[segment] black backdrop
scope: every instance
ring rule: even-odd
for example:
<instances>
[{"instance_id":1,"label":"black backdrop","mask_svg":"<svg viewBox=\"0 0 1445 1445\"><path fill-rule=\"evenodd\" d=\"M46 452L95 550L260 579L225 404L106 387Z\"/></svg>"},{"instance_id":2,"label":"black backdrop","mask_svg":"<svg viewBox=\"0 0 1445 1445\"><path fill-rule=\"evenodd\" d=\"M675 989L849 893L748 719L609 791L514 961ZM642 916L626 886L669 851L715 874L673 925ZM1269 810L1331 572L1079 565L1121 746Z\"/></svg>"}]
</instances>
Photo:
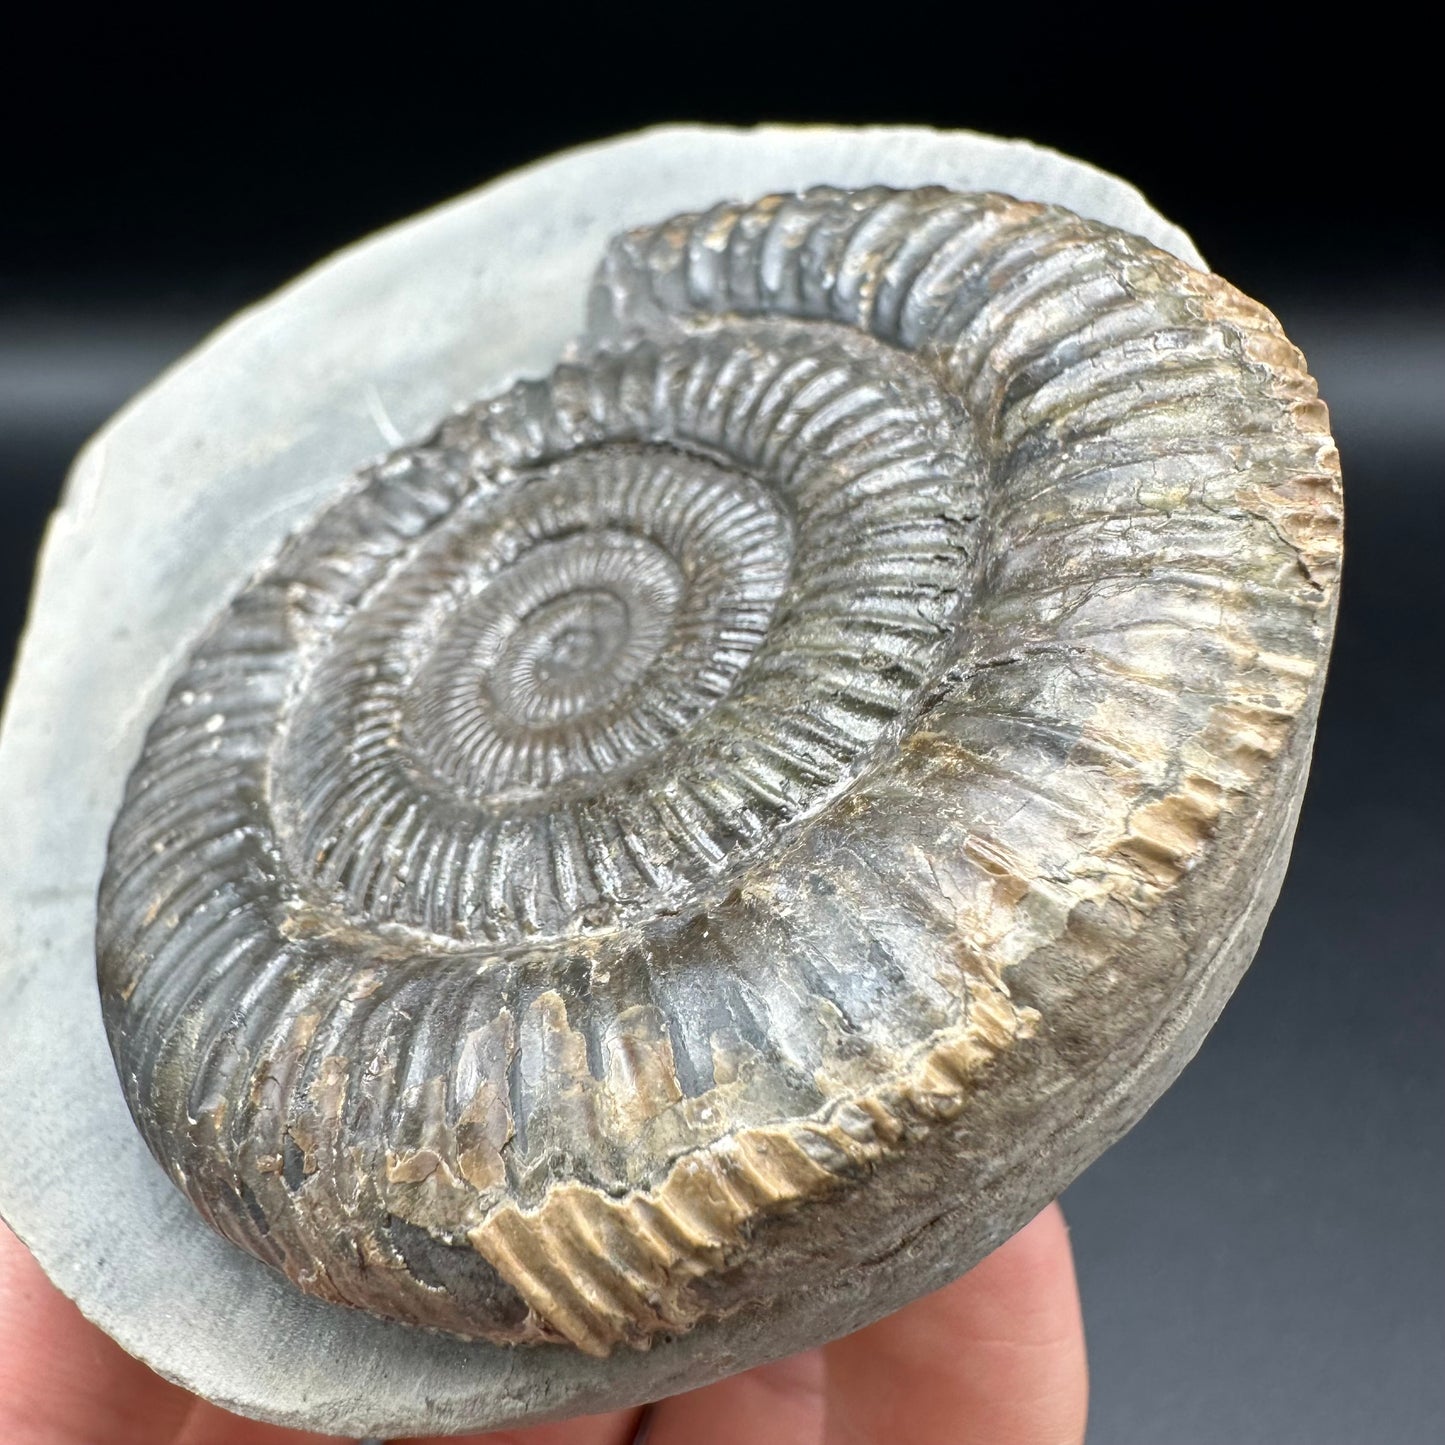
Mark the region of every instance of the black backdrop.
<instances>
[{"instance_id":1,"label":"black backdrop","mask_svg":"<svg viewBox=\"0 0 1445 1445\"><path fill-rule=\"evenodd\" d=\"M882 10L537 6L436 14L356 8L324 30L281 10L85 19L62 7L10 48L0 240L0 629L12 649L41 528L74 450L117 404L234 310L349 240L557 148L667 119L905 121L1028 136L1122 173L1189 231L1217 270L1274 308L1310 358L1333 412L1347 479L1348 556L1340 635L1293 870L1256 965L1192 1068L1140 1126L1068 1191L1095 1374L1092 1440L1101 1445L1422 1445L1445 1436L1445 1273L1441 947L1434 907L1442 888L1439 558L1445 545L1438 475L1445 448L1445 265L1429 212L1432 160L1428 84L1411 60L1422 39L1394 31L1388 13L1355 14L1348 32L1331 32L1325 16L1082 8L1071 17L900 6Z\"/></svg>"}]
</instances>

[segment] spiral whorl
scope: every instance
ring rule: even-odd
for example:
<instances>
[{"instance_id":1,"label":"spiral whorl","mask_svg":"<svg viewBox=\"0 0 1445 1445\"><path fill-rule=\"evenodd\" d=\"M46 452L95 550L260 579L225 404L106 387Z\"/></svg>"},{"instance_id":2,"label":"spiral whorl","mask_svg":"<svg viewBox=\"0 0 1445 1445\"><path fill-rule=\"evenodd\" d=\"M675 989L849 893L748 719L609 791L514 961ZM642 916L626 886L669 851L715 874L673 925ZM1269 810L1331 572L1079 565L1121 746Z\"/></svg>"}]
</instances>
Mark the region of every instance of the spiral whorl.
<instances>
[{"instance_id":1,"label":"spiral whorl","mask_svg":"<svg viewBox=\"0 0 1445 1445\"><path fill-rule=\"evenodd\" d=\"M460 939L525 940L639 917L645 908L676 907L729 863L838 784L903 712L939 657L967 576L966 547L977 487L930 381L907 363L879 372L844 346L811 344L754 322L661 351L645 342L513 393L477 420L466 463L488 479L414 539L373 532L373 547L393 548L394 571L343 600L347 610L288 717L275 777L291 871L346 913Z\"/></svg>"},{"instance_id":2,"label":"spiral whorl","mask_svg":"<svg viewBox=\"0 0 1445 1445\"><path fill-rule=\"evenodd\" d=\"M977 1170L967 1132L994 1076L1042 1099L1038 1127L1156 1028L1229 919L1190 924L1190 880L1251 862L1251 801L1272 790L1325 656L1338 542L1335 460L1311 381L1267 312L1143 242L1061 211L986 194L819 190L677 219L618 239L598 272L588 342L551 375L477 404L361 476L253 579L199 642L152 727L114 829L99 916L105 1016L131 1107L156 1156L214 1226L315 1293L413 1323L510 1342L565 1340L594 1354L676 1331L802 1281L768 1275L764 1240L794 1210L855 1212L918 1159L962 1189ZM1169 949L1150 930L1164 903L1179 928Z\"/></svg>"}]
</instances>

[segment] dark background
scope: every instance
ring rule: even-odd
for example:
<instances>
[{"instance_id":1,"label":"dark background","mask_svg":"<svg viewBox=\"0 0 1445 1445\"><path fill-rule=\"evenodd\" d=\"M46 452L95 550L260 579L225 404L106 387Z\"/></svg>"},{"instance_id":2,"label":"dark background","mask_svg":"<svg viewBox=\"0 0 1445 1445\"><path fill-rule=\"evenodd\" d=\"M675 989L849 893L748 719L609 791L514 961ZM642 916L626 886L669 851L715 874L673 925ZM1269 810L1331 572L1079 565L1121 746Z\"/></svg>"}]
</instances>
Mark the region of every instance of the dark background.
<instances>
[{"instance_id":1,"label":"dark background","mask_svg":"<svg viewBox=\"0 0 1445 1445\"><path fill-rule=\"evenodd\" d=\"M1391 32L1389 15L1357 12L1348 31L1331 32L1324 16L1090 9L1063 21L1044 12L772 10L749 16L736 6L653 12L621 6L497 12L354 9L326 32L303 33L290 12L87 20L58 9L45 34L10 49L0 223L0 667L8 668L41 529L74 451L117 405L233 311L350 240L558 148L668 119L916 122L1030 137L1122 173L1191 233L1214 268L1273 308L1308 356L1332 410L1346 478L1348 542L1340 631L1293 868L1256 964L1193 1066L1143 1123L1068 1191L1095 1374L1091 1442L1109 1445L1427 1445L1445 1437L1445 1159L1441 953L1441 559L1445 554L1445 266L1426 187L1438 187L1438 122L1426 113L1432 84L1412 64L1422 37Z\"/></svg>"}]
</instances>

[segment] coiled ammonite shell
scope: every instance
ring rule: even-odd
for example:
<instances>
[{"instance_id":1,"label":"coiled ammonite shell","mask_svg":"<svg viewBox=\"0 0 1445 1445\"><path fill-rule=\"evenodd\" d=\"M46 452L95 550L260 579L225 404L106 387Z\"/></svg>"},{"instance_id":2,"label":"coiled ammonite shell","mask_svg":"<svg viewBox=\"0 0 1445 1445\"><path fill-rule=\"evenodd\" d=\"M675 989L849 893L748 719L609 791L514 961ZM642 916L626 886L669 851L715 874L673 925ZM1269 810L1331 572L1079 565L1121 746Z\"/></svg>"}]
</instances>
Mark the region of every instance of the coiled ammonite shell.
<instances>
[{"instance_id":1,"label":"coiled ammonite shell","mask_svg":"<svg viewBox=\"0 0 1445 1445\"><path fill-rule=\"evenodd\" d=\"M475 404L364 473L245 587L199 642L151 728L112 835L98 930L105 1017L130 1106L153 1152L211 1225L312 1293L416 1325L513 1344L556 1342L604 1355L854 1273L882 1307L935 1279L909 1245L942 1216L963 1214L956 1271L1012 1230L1145 1109L1221 1004L1263 924L1250 904L1283 867L1332 620L1340 519L1336 456L1303 361L1262 307L1141 240L1053 207L939 190L814 190L680 217L618 239L599 268L588 336L552 375Z\"/></svg>"}]
</instances>

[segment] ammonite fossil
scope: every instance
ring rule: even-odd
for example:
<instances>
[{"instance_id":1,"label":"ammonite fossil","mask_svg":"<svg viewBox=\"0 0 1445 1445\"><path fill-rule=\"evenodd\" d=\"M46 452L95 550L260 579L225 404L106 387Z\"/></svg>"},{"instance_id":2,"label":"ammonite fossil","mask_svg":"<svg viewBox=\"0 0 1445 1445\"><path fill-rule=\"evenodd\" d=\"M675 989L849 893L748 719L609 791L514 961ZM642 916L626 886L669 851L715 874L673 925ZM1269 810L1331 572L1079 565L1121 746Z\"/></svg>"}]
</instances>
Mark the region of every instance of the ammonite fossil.
<instances>
[{"instance_id":1,"label":"ammonite fossil","mask_svg":"<svg viewBox=\"0 0 1445 1445\"><path fill-rule=\"evenodd\" d=\"M471 405L363 473L287 543L208 627L151 726L110 840L97 943L106 1022L129 1104L151 1149L207 1222L313 1294L404 1323L519 1347L625 1354L720 1319L742 1330L785 1294L855 1288L849 1324L962 1270L1052 1196L1167 1084L1244 967L1287 852L1332 623L1340 520L1337 462L1313 383L1271 315L1221 281L1120 230L996 193L826 188L727 203L620 236L600 263L587 332L556 371ZM943 1227L951 1242L944 1264L919 1241Z\"/></svg>"},{"instance_id":2,"label":"ammonite fossil","mask_svg":"<svg viewBox=\"0 0 1445 1445\"><path fill-rule=\"evenodd\" d=\"M152 1150L213 1226L314 1293L411 1323L507 1342L560 1341L599 1354L747 1307L762 1292L805 1287L820 1264L796 1233L800 1213L838 1271L869 1238L858 1222L922 1188L955 1208L1108 1092L1201 980L1288 819L1261 813L1323 657L1337 550L1336 476L1324 416L1297 356L1262 309L1142 242L1062 211L981 193L816 190L677 218L620 239L601 265L588 338L552 375L476 404L368 471L239 595L197 647L150 732L112 837L98 937L106 1018L132 1108Z\"/></svg>"}]
</instances>

